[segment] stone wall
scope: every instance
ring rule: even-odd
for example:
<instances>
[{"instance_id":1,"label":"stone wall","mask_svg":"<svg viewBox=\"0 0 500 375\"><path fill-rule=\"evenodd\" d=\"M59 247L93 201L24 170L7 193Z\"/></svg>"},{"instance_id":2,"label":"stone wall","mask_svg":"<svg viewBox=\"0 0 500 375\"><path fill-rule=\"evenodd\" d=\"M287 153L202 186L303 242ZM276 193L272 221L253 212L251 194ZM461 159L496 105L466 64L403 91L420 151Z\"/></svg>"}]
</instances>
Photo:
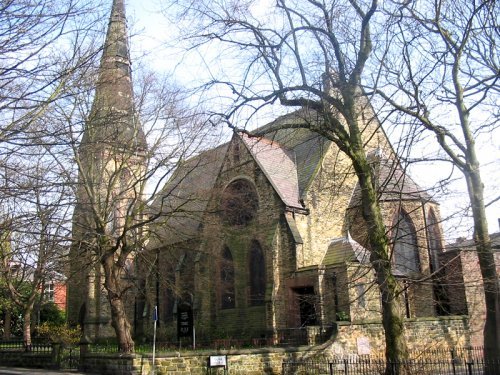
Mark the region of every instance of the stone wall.
<instances>
[{"instance_id":1,"label":"stone wall","mask_svg":"<svg viewBox=\"0 0 500 375\"><path fill-rule=\"evenodd\" d=\"M210 355L227 356L227 368L231 374L259 375L264 374L280 374L282 366L284 360L307 358L323 354L318 348L308 350L272 348L266 350L261 349L213 352L177 353L163 354L155 358L155 374L198 375L206 374L209 370L208 361ZM91 373L129 375L136 374L147 375L151 373L151 367L152 359L151 355L119 355L89 354L85 358L82 370ZM213 373L222 373L223 368L213 368Z\"/></svg>"},{"instance_id":2,"label":"stone wall","mask_svg":"<svg viewBox=\"0 0 500 375\"><path fill-rule=\"evenodd\" d=\"M251 349L219 351L175 352L155 357L156 369L156 374L199 375L206 374L208 370L208 360L211 355L226 356L229 373L246 375L281 374L282 365L283 361L317 358L351 358L358 355L366 355L383 356L385 347L384 336L380 322L365 322L361 324L354 324L347 322L339 322L337 333L328 343L312 347ZM411 352L416 353L432 350L450 350L454 347L463 347L470 344L468 332L468 322L466 317L457 316L453 317L427 319L423 318L407 320L405 324L408 348ZM87 354L84 358L82 369L91 373L128 375L137 374L151 374L151 355ZM217 370L212 373L222 373L221 369Z\"/></svg>"},{"instance_id":3,"label":"stone wall","mask_svg":"<svg viewBox=\"0 0 500 375\"><path fill-rule=\"evenodd\" d=\"M409 352L422 352L430 350L450 350L455 347L464 347L470 345L469 323L467 317L463 316L449 316L451 317L431 318L421 318L409 319L405 321L405 334ZM334 342L326 353L338 357L367 354L368 355L383 356L385 348L385 339L381 322L365 322L357 324L352 324L348 322L339 322L337 336Z\"/></svg>"},{"instance_id":4,"label":"stone wall","mask_svg":"<svg viewBox=\"0 0 500 375\"><path fill-rule=\"evenodd\" d=\"M198 315L198 323L204 327L209 327L214 337L224 338L249 337L259 337L275 325L286 325L285 318L277 307L286 304L283 291L275 292L273 286L281 284L274 282L283 274L290 263L291 254L284 253L293 248L288 242L288 231L282 219L283 203L278 195L243 143L235 138L228 151L228 156L225 160L215 184L207 209L210 214L205 215L203 231L204 251L208 256L204 265L205 273L197 275L198 280L195 293L204 305ZM232 181L243 180L252 185L258 197L258 202L254 218L243 225L230 224L220 213L223 192ZM265 304L258 306L252 306L249 299L250 291L249 253L254 240L262 249L266 271L266 283ZM226 246L231 253L234 270L234 308L221 308L221 293L220 266L222 259L222 251Z\"/></svg>"},{"instance_id":5,"label":"stone wall","mask_svg":"<svg viewBox=\"0 0 500 375\"><path fill-rule=\"evenodd\" d=\"M40 353L24 352L12 351L0 350L0 365L10 367L24 367L28 366L32 368L50 368L54 367L52 355L51 353Z\"/></svg>"}]
</instances>

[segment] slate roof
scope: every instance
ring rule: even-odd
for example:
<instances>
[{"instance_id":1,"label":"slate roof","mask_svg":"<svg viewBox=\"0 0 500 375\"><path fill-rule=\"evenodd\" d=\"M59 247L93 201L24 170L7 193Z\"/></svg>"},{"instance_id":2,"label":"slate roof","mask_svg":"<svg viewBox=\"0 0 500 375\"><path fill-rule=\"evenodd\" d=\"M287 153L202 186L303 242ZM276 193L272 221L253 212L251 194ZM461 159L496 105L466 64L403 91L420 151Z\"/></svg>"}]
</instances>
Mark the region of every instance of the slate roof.
<instances>
[{"instance_id":1,"label":"slate roof","mask_svg":"<svg viewBox=\"0 0 500 375\"><path fill-rule=\"evenodd\" d=\"M323 137L307 129L299 128L281 128L285 126L291 126L318 121L316 113L310 110L303 109L280 117L274 121L254 131L252 136L240 133L239 138L245 145L284 203L289 207L303 209L301 199L307 189L331 143ZM165 218L153 227L156 232L152 240L153 247L186 240L195 237L201 227L204 211L206 207L229 145L228 143L208 151L184 163L169 181L152 206L153 211L161 209ZM374 152L368 156L372 161L381 189L381 200L419 199L428 201L432 198L424 191L405 173L398 163L394 166L390 159L383 157L380 153ZM324 261L326 265L340 260L342 254L346 257L350 254L359 261L364 250L350 238L345 244L338 238L339 243L333 242ZM357 185L351 198L350 207L360 204L360 191Z\"/></svg>"},{"instance_id":2,"label":"slate roof","mask_svg":"<svg viewBox=\"0 0 500 375\"><path fill-rule=\"evenodd\" d=\"M154 248L187 240L195 237L201 227L203 216L212 192L213 187L222 165L227 150L228 143L204 152L188 160L179 166L152 204L150 210L151 216L161 212L162 218L150 226L151 231L150 248Z\"/></svg>"},{"instance_id":3,"label":"slate roof","mask_svg":"<svg viewBox=\"0 0 500 375\"><path fill-rule=\"evenodd\" d=\"M346 237L341 237L332 240L324 257L322 263L324 265L333 265L356 261L362 264L369 264L369 251L354 240L349 235Z\"/></svg>"},{"instance_id":4,"label":"slate roof","mask_svg":"<svg viewBox=\"0 0 500 375\"><path fill-rule=\"evenodd\" d=\"M299 128L279 128L285 126L290 126L316 122L319 121L317 113L309 109L301 109L278 118L274 121L254 131L255 134L264 135L269 140L278 142L283 147L295 153L295 162L297 173L299 192L299 196L303 197L312 179L320 164L323 157L330 146L331 142L325 138L307 129Z\"/></svg>"},{"instance_id":5,"label":"slate roof","mask_svg":"<svg viewBox=\"0 0 500 375\"><path fill-rule=\"evenodd\" d=\"M422 188L404 171L399 162L384 155L378 149L368 154L368 160L371 164L377 181L379 201L417 200L427 202L431 201L434 202L433 198ZM349 208L359 207L361 204L361 190L358 182L352 195Z\"/></svg>"},{"instance_id":6,"label":"slate roof","mask_svg":"<svg viewBox=\"0 0 500 375\"><path fill-rule=\"evenodd\" d=\"M303 207L300 201L298 184L297 169L295 163L295 152L286 149L276 142L260 137L250 137L242 133L241 139L282 200L288 207L303 209Z\"/></svg>"},{"instance_id":7,"label":"slate roof","mask_svg":"<svg viewBox=\"0 0 500 375\"><path fill-rule=\"evenodd\" d=\"M470 250L475 250L475 243L473 239L460 239L455 242L451 244L446 245L445 252L453 251ZM492 252L500 252L500 232L490 233L490 238L492 246Z\"/></svg>"},{"instance_id":8,"label":"slate roof","mask_svg":"<svg viewBox=\"0 0 500 375\"><path fill-rule=\"evenodd\" d=\"M312 120L313 112L300 110L281 117L269 124L255 131L265 136L256 137L240 134L239 136L282 200L289 207L304 209L299 199L306 189L330 143L322 137L306 129L277 129L277 127L293 123L297 124ZM192 239L198 234L202 224L203 216L214 185L221 168L229 142L214 149L204 152L181 165L155 199L150 210L152 214L162 212L162 219L151 225L151 238L148 247L154 248Z\"/></svg>"}]
</instances>

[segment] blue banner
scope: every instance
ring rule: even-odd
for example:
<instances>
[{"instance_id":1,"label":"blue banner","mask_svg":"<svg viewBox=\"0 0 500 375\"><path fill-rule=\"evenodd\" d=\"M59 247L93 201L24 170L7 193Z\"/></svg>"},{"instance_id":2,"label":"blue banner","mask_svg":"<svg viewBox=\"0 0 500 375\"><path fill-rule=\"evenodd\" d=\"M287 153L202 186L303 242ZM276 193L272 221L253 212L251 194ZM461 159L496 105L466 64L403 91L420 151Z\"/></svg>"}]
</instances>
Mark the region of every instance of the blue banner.
<instances>
[{"instance_id":1,"label":"blue banner","mask_svg":"<svg viewBox=\"0 0 500 375\"><path fill-rule=\"evenodd\" d=\"M158 320L158 315L157 306L155 306L153 312L153 321L158 321L159 319Z\"/></svg>"}]
</instances>

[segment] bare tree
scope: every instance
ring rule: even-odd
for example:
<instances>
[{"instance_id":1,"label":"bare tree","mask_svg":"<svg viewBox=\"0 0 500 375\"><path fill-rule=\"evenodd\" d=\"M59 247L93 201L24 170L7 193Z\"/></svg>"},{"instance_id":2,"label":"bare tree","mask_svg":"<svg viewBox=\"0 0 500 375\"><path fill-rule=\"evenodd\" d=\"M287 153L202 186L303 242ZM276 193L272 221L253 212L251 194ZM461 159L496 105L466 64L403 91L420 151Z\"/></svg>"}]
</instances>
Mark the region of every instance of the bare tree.
<instances>
[{"instance_id":1,"label":"bare tree","mask_svg":"<svg viewBox=\"0 0 500 375\"><path fill-rule=\"evenodd\" d=\"M36 154L37 162L19 160L17 165L19 169L18 173L12 172L9 176L9 198L3 197L1 204L2 212L2 231L6 235L0 246L0 277L11 301L21 309L23 317L23 338L27 349L31 346L32 315L35 305L43 288L44 281L52 279L56 273L62 271L58 268L63 264L64 248L69 238L70 186L57 183L58 176L49 170L55 166L44 164L44 154Z\"/></svg>"},{"instance_id":2,"label":"bare tree","mask_svg":"<svg viewBox=\"0 0 500 375\"><path fill-rule=\"evenodd\" d=\"M62 6L59 1L45 0L36 2L8 0L2 4L0 10L0 51L2 56L0 60L1 69L0 74L0 110L2 114L0 125L1 143L8 140L19 141L19 135L34 121L44 113L50 103L64 96L66 85L75 69L86 65L96 52L87 41L92 38L96 26L102 18L102 13L97 11L100 5L95 1L81 0L68 1Z\"/></svg>"},{"instance_id":3,"label":"bare tree","mask_svg":"<svg viewBox=\"0 0 500 375\"><path fill-rule=\"evenodd\" d=\"M91 93L96 81L88 80L89 95L70 97L65 105L58 108L54 121L59 121L67 130L66 143L76 163L76 170L68 169L67 176L78 174L78 180L74 186L77 200L73 218L73 244L71 252L70 293L73 323L77 322L80 307L85 302L84 333L91 339L110 333L100 332L92 325L92 319L109 316L121 351L126 352L134 351L134 344L130 322L131 290L144 275L139 275L135 269L136 259L142 256L141 252L148 240L148 226L164 214L161 206L158 211L150 209L150 203L167 178L180 162L201 148L210 146L213 136L205 128L195 113L187 109L183 102L184 94L165 77L160 77L146 70L138 70L132 110L114 111L120 104L107 111L95 104L103 97L102 85L93 98ZM88 99L95 101L89 114ZM116 85L112 77L108 83Z\"/></svg>"},{"instance_id":4,"label":"bare tree","mask_svg":"<svg viewBox=\"0 0 500 375\"><path fill-rule=\"evenodd\" d=\"M53 157L59 143L58 135L46 120L51 105L66 96L76 70L85 69L94 56L93 35L101 15L96 1L70 1L63 4L57 1L43 0L38 2L24 1L5 1L0 8L0 173L2 177L2 185L0 189L0 216L7 237L2 241L1 274L10 298L23 310L24 340L29 347L31 340L31 317L34 304L44 280L58 264L64 242L68 240L69 185L62 184L56 176L60 169L58 160Z\"/></svg>"},{"instance_id":5,"label":"bare tree","mask_svg":"<svg viewBox=\"0 0 500 375\"><path fill-rule=\"evenodd\" d=\"M438 0L415 3L393 4L386 9L392 14L392 28L388 32L387 48L380 52L382 70L380 75L377 92L394 108L412 121L413 125L434 134L446 159L463 174L466 182L473 219L474 238L483 280L486 305L486 320L484 328L484 344L486 358L492 359L497 358L500 348L500 293L496 268L489 234L485 209L484 187L481 175L478 144L479 138L498 133L498 109L500 70L499 58L498 3L493 1L451 1Z\"/></svg>"},{"instance_id":6,"label":"bare tree","mask_svg":"<svg viewBox=\"0 0 500 375\"><path fill-rule=\"evenodd\" d=\"M114 14L113 34L118 30L120 40L108 40L104 45L100 44L107 7L100 7L97 1L74 0L61 5L59 1L45 0L40 2L9 1L2 5L0 33L4 38L0 44L2 55L0 78L1 101L0 148L0 169L4 178L0 193L3 223L9 223L13 233L2 252L3 274L14 283L12 262L25 256L27 270L33 290L27 301L20 300L29 311L53 257L46 255L47 242L55 230L68 231L67 215L73 214L73 234L58 232L58 248L68 240L72 240L70 264L64 263L58 267L68 266L70 281L83 275L76 283L85 284L90 276L95 278L98 299L103 287L106 291L102 312L109 313L122 350L128 351L134 348L127 316L125 294L133 285L133 259L146 239L145 225L159 216L146 211L149 196L155 192L177 163L186 157L186 153L209 143L211 136L194 120L195 115L181 107L182 93L168 84L169 80L144 72L134 99L129 75L123 78L123 72L130 73L124 13ZM99 51L103 51L103 63L98 67ZM114 6L123 9L123 1L114 1ZM12 296L18 296L12 283L9 288ZM68 314L78 320L78 309ZM121 103L118 92L125 94L126 98ZM77 197L77 203L73 213L70 208ZM26 340L29 345L29 330L25 329ZM81 285L81 290L90 292L88 286ZM25 326L30 323L26 313Z\"/></svg>"},{"instance_id":7,"label":"bare tree","mask_svg":"<svg viewBox=\"0 0 500 375\"><path fill-rule=\"evenodd\" d=\"M215 114L219 120L237 128L236 122L241 114L251 118L256 112L271 104L278 103L285 107L308 108L318 115L318 120L284 124L283 127L306 127L334 142L351 160L361 188L362 214L368 229L368 246L371 250L371 259L382 298L383 324L386 336L386 358L397 359L407 356L403 332L403 320L397 308L398 285L391 271L391 252L390 243L379 205L376 180L366 154L366 145L374 134L373 127L367 126L366 114L369 109L362 87L366 64L372 53L373 44L371 28L375 23L379 5L377 1L289 1L279 0L264 12L259 12L257 3L233 1L225 2L176 2L182 15L192 23L193 28L189 34L194 40L194 45L212 43L211 47L223 54L229 54L238 61L239 68L232 78L214 78L208 85L223 88L232 94L227 111Z\"/></svg>"}]
</instances>

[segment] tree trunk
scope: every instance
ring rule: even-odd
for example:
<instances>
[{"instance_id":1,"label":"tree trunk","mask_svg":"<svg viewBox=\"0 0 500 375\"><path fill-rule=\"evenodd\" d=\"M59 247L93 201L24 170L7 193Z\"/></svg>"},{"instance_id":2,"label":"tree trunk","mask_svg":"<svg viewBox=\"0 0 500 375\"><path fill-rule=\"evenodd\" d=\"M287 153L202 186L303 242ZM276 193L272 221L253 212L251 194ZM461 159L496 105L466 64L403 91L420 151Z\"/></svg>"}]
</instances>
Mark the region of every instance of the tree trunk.
<instances>
[{"instance_id":1,"label":"tree trunk","mask_svg":"<svg viewBox=\"0 0 500 375\"><path fill-rule=\"evenodd\" d=\"M400 373L398 366L390 366L390 362L399 362L408 356L404 333L403 318L400 314L397 298L398 294L398 283L393 275L389 253L389 245L386 230L377 197L378 197L371 169L367 161L364 151L361 147L352 160L360 185L362 200L363 216L367 225L370 248L370 260L376 274L376 280L381 294L382 314L382 321L385 334L385 340L386 346L385 355L387 363L386 374L396 375Z\"/></svg>"},{"instance_id":2,"label":"tree trunk","mask_svg":"<svg viewBox=\"0 0 500 375\"><path fill-rule=\"evenodd\" d=\"M472 167L470 172L466 173L466 177L470 201L472 206L474 222L474 240L479 261L480 268L483 281L486 312L484 331L484 354L487 365L485 369L485 374L498 374L500 371L500 364L498 363L500 350L500 306L498 276L490 238L488 233L487 222L484 204L483 193L483 186L480 175L479 168Z\"/></svg>"},{"instance_id":3,"label":"tree trunk","mask_svg":"<svg viewBox=\"0 0 500 375\"><path fill-rule=\"evenodd\" d=\"M10 310L8 308L5 312L4 322L4 326L3 339L7 340L10 339L11 333L12 315Z\"/></svg>"},{"instance_id":4,"label":"tree trunk","mask_svg":"<svg viewBox=\"0 0 500 375\"><path fill-rule=\"evenodd\" d=\"M480 173L480 164L476 154L475 139L469 119L470 111L467 107L464 93L465 91L460 81L460 67L462 54L464 50L463 44L461 48L453 57L455 58L452 73L456 96L456 106L466 146L465 159L465 166L461 169L465 177L474 220L474 240L483 281L486 313L484 331L484 354L487 364L484 374L491 375L500 373L500 329L499 325L500 321L499 283L494 256L492 251L491 242L488 232L487 221L484 203L484 187Z\"/></svg>"},{"instance_id":5,"label":"tree trunk","mask_svg":"<svg viewBox=\"0 0 500 375\"><path fill-rule=\"evenodd\" d=\"M32 342L31 337L31 309L29 308L25 308L23 314L23 339L26 351L31 351L31 346Z\"/></svg>"},{"instance_id":6,"label":"tree trunk","mask_svg":"<svg viewBox=\"0 0 500 375\"><path fill-rule=\"evenodd\" d=\"M105 277L105 282L104 284L107 292L111 310L111 323L115 331L118 342L118 348L120 352L126 353L130 353L134 351L134 342L131 333L131 326L126 315L126 313L123 301L123 288L121 284L121 273L118 265L114 261L113 255L112 255L105 258L103 262Z\"/></svg>"}]
</instances>

